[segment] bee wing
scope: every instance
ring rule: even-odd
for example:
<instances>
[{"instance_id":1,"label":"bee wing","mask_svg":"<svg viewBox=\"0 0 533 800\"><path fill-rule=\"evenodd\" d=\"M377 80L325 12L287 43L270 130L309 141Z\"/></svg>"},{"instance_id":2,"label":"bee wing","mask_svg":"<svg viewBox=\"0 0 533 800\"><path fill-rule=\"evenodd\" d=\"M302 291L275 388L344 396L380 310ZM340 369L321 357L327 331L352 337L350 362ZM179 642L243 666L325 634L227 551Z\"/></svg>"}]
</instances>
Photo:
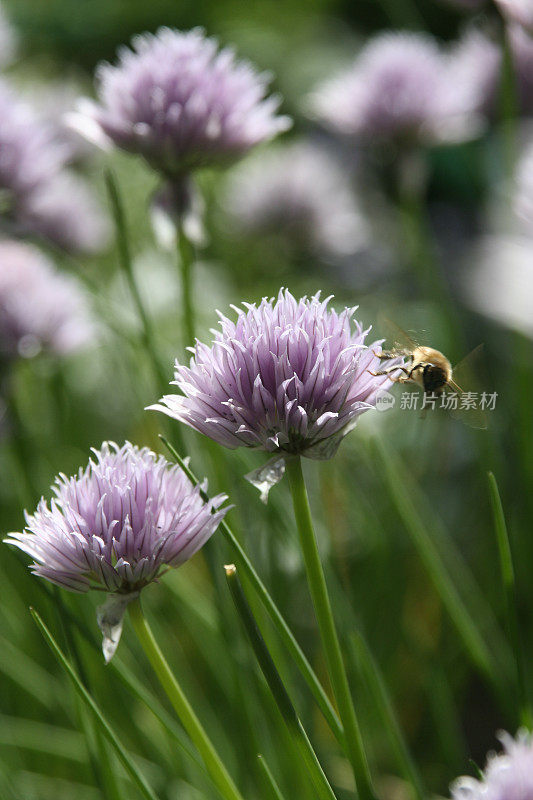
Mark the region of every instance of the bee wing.
<instances>
[{"instance_id":1,"label":"bee wing","mask_svg":"<svg viewBox=\"0 0 533 800\"><path fill-rule=\"evenodd\" d=\"M417 347L417 342L405 331L395 323L382 314L378 314L378 323L380 331L383 331L387 341L392 343L391 349L399 354L408 355Z\"/></svg>"},{"instance_id":2,"label":"bee wing","mask_svg":"<svg viewBox=\"0 0 533 800\"><path fill-rule=\"evenodd\" d=\"M480 344L473 350L453 368L453 377L447 384L459 395L458 402L458 408L450 411L452 415L471 427L478 429L486 429L488 425L487 415L483 409L479 407L479 399L480 395L478 375L480 371L478 367L483 351L483 344ZM469 399L472 394L477 395L475 404Z\"/></svg>"}]
</instances>

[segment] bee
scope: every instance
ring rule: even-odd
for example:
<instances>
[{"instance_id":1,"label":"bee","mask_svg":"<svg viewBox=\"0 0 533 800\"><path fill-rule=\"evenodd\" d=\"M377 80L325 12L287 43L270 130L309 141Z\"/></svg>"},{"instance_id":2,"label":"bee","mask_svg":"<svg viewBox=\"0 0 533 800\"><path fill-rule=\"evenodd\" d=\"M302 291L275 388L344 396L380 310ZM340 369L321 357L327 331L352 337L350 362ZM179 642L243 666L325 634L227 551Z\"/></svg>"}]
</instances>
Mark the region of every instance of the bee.
<instances>
[{"instance_id":1,"label":"bee","mask_svg":"<svg viewBox=\"0 0 533 800\"><path fill-rule=\"evenodd\" d=\"M472 383L471 372L471 364L479 355L483 345L474 349L469 355L453 368L449 359L440 351L431 347L417 344L410 336L392 323L388 322L389 327L393 327L400 339L391 350L375 354L381 360L403 356L409 360L406 364L392 366L377 372L371 372L372 375L389 375L392 382L399 383L416 383L421 387L425 395L439 396L448 388L460 397L465 393L457 381ZM470 426L476 428L487 428L486 416L482 410L470 407L463 409L460 401L457 408L451 411L454 415L460 417Z\"/></svg>"},{"instance_id":2,"label":"bee","mask_svg":"<svg viewBox=\"0 0 533 800\"><path fill-rule=\"evenodd\" d=\"M453 371L450 361L442 352L427 346L414 345L411 349L394 347L392 351L384 351L376 355L381 360L403 356L409 358L409 363L405 366L392 366L382 371L370 373L374 375L390 375L394 372L401 371L402 375L391 377L391 381L399 383L416 382L421 386L426 394L433 394L440 395L448 385L458 393L463 390L453 381Z\"/></svg>"}]
</instances>

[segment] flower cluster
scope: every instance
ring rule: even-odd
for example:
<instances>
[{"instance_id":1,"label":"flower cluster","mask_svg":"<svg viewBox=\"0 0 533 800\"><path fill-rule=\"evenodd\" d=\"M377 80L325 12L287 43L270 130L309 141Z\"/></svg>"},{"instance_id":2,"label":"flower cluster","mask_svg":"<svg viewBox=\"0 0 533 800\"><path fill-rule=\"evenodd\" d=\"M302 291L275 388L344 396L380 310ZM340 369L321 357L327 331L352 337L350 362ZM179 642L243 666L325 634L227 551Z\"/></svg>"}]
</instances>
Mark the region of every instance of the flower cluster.
<instances>
[{"instance_id":1,"label":"flower cluster","mask_svg":"<svg viewBox=\"0 0 533 800\"><path fill-rule=\"evenodd\" d=\"M243 163L229 178L226 191L225 206L234 218L240 231L248 234L259 235L280 231L306 251L315 250L327 257L338 257L352 254L366 242L367 231L363 217L357 205L343 169L325 149L307 142L296 142L258 155Z\"/></svg>"},{"instance_id":2,"label":"flower cluster","mask_svg":"<svg viewBox=\"0 0 533 800\"><path fill-rule=\"evenodd\" d=\"M141 449L128 443L121 447L106 441L99 451L93 450L95 458L75 477L59 476L53 489L55 496L50 505L42 498L34 515L26 515L27 529L21 533L11 533L6 541L34 557L33 572L71 591L83 593L94 587L121 594L136 592L155 579L163 566L177 567L196 553L214 532L227 510L219 508L227 497L221 494L206 503L200 495L205 486L193 487L182 470L146 448Z\"/></svg>"},{"instance_id":3,"label":"flower cluster","mask_svg":"<svg viewBox=\"0 0 533 800\"><path fill-rule=\"evenodd\" d=\"M32 246L16 241L5 240L0 242L0 352L4 357L27 356L35 355L42 349L61 355L75 350L93 339L95 331L82 290L75 278L58 273L47 258Z\"/></svg>"},{"instance_id":4,"label":"flower cluster","mask_svg":"<svg viewBox=\"0 0 533 800\"><path fill-rule=\"evenodd\" d=\"M406 145L418 142L459 141L470 137L476 126L476 99L469 84L451 83L449 79L451 60L428 35L395 32L377 35L360 53L350 68L318 88L311 100L312 109L318 118L338 132L370 141L389 139Z\"/></svg>"},{"instance_id":5,"label":"flower cluster","mask_svg":"<svg viewBox=\"0 0 533 800\"><path fill-rule=\"evenodd\" d=\"M366 332L357 321L352 331L352 319L356 308L346 308L340 315L328 306L330 298L322 301L318 295L297 300L287 291L281 290L276 301L264 299L259 306L244 303L244 309L237 309L236 323L220 314L221 331L217 332L211 346L197 342L189 368L176 363L175 382L183 394L164 396L160 402L152 407L186 424L229 448L244 446L285 454L299 454L313 458L329 458L361 414L375 406L376 395L389 378L370 374L384 368L375 352L381 342L365 345Z\"/></svg>"},{"instance_id":6,"label":"flower cluster","mask_svg":"<svg viewBox=\"0 0 533 800\"><path fill-rule=\"evenodd\" d=\"M453 800L530 800L533 796L533 742L530 734L522 730L515 739L505 732L501 733L499 737L504 747L504 752L498 755L494 754L489 757L482 781L467 776L459 778L451 787L451 791Z\"/></svg>"},{"instance_id":7,"label":"flower cluster","mask_svg":"<svg viewBox=\"0 0 533 800\"><path fill-rule=\"evenodd\" d=\"M155 35L147 34L133 38L131 50L124 48L120 51L118 66L103 64L97 72L98 105L86 101L80 107L77 124L81 131L134 153L141 154L157 170L172 181L199 167L214 166L235 160L257 143L269 139L291 125L288 117L275 115L280 101L275 97L265 98L269 76L257 73L249 63L236 60L232 49L220 49L215 38L207 38L200 28L185 33L162 27Z\"/></svg>"},{"instance_id":8,"label":"flower cluster","mask_svg":"<svg viewBox=\"0 0 533 800\"><path fill-rule=\"evenodd\" d=\"M99 250L105 243L108 231L107 223L85 185L65 168L71 155L68 145L59 139L53 126L40 119L27 104L19 100L5 82L0 81L0 192L2 201L0 214L16 233L35 234L67 249L90 252Z\"/></svg>"}]
</instances>

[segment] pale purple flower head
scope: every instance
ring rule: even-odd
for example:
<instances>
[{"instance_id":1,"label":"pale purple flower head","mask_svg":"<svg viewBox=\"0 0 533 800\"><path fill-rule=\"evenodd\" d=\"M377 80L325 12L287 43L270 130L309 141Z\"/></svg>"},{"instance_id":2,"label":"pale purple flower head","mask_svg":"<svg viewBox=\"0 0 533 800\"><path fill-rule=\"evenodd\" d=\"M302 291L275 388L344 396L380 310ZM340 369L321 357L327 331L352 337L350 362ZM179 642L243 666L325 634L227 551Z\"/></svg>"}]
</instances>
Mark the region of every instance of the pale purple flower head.
<instances>
[{"instance_id":1,"label":"pale purple flower head","mask_svg":"<svg viewBox=\"0 0 533 800\"><path fill-rule=\"evenodd\" d=\"M371 142L378 140L393 140L401 144L423 143L428 144L444 141L460 141L471 137L477 126L470 91L464 91L467 87L449 84L450 59L428 35L413 33L395 32L380 34L365 46L350 68L318 88L311 100L312 109L317 117L336 131Z\"/></svg>"},{"instance_id":2,"label":"pale purple flower head","mask_svg":"<svg viewBox=\"0 0 533 800\"><path fill-rule=\"evenodd\" d=\"M59 138L56 127L40 119L29 105L19 99L5 82L0 81L0 217L3 225L18 234L39 236L67 249L75 251L91 251L101 249L107 237L107 226L95 201L81 179L68 171L67 165L71 156L71 147Z\"/></svg>"},{"instance_id":3,"label":"pale purple flower head","mask_svg":"<svg viewBox=\"0 0 533 800\"><path fill-rule=\"evenodd\" d=\"M533 3L529 0L495 0L502 13L508 20L523 26L527 30L533 34Z\"/></svg>"},{"instance_id":4,"label":"pale purple flower head","mask_svg":"<svg viewBox=\"0 0 533 800\"><path fill-rule=\"evenodd\" d=\"M220 50L216 38L207 38L199 27L186 33L162 27L156 34L146 34L133 38L132 49L121 48L118 66L103 64L97 71L97 91L99 104L83 104L77 119L78 129L112 142L120 148L144 156L151 166L171 180L179 179L196 168L227 163L241 156L258 143L271 138L290 125L288 117L276 115L279 98L265 97L270 76L257 73L249 63L236 60L233 50L227 48Z\"/></svg>"},{"instance_id":5,"label":"pale purple flower head","mask_svg":"<svg viewBox=\"0 0 533 800\"><path fill-rule=\"evenodd\" d=\"M493 118L498 116L501 90L501 47L480 30L472 29L466 33L454 48L451 54L451 68L450 81L452 86L461 84L470 95L478 111L485 116ZM519 112L526 115L533 113L533 38L521 27L515 24L509 26L508 31L518 98Z\"/></svg>"},{"instance_id":6,"label":"pale purple flower head","mask_svg":"<svg viewBox=\"0 0 533 800\"><path fill-rule=\"evenodd\" d=\"M0 244L0 354L10 357L35 355L42 350L61 355L74 351L94 339L95 329L82 288L75 278L59 273L48 259L34 247L17 241L3 240Z\"/></svg>"},{"instance_id":7,"label":"pale purple flower head","mask_svg":"<svg viewBox=\"0 0 533 800\"><path fill-rule=\"evenodd\" d=\"M71 172L65 170L37 190L33 191L26 199L19 213L19 228L21 232L35 233L66 251L91 254L100 252L108 242L110 237L110 228L109 223L95 197L84 182Z\"/></svg>"},{"instance_id":8,"label":"pale purple flower head","mask_svg":"<svg viewBox=\"0 0 533 800\"><path fill-rule=\"evenodd\" d=\"M280 232L305 251L317 251L322 255L335 258L352 254L365 244L367 237L366 225L342 166L325 149L308 142L301 141L256 154L232 171L227 182L224 205L234 219L238 230L249 235L266 235Z\"/></svg>"},{"instance_id":9,"label":"pale purple flower head","mask_svg":"<svg viewBox=\"0 0 533 800\"><path fill-rule=\"evenodd\" d=\"M297 454L313 458L329 458L334 454L342 438L354 425L360 415L375 406L376 396L388 381L386 376L374 376L369 373L388 365L380 361L374 353L381 343L364 344L367 333L357 321L352 327L353 307L338 314L316 295L297 300L286 290L281 290L276 301L265 299L258 305L245 303L243 309L235 308L238 319L234 322L220 314L221 331L213 331L215 337L211 346L197 342L189 368L175 363L175 383L183 394L166 396L152 408L161 411L230 448L245 446L285 455Z\"/></svg>"},{"instance_id":10,"label":"pale purple flower head","mask_svg":"<svg viewBox=\"0 0 533 800\"><path fill-rule=\"evenodd\" d=\"M194 487L179 466L170 464L147 448L140 449L128 442L121 447L106 441L77 477L59 476L52 488L55 496L49 504L42 498L34 515L26 514L27 527L23 533L11 533L5 542L20 548L34 559L32 572L71 591L84 592L94 588L125 595L138 591L156 578L164 566L177 567L194 555L215 531L227 510L219 508L226 499L224 494L205 502L200 495L206 485Z\"/></svg>"},{"instance_id":11,"label":"pale purple flower head","mask_svg":"<svg viewBox=\"0 0 533 800\"><path fill-rule=\"evenodd\" d=\"M499 736L504 748L504 752L498 755L494 754L489 755L486 768L483 774L483 780L477 780L467 776L459 778L451 787L452 800L533 800L533 745L530 733L521 730L515 739L503 731Z\"/></svg>"}]
</instances>

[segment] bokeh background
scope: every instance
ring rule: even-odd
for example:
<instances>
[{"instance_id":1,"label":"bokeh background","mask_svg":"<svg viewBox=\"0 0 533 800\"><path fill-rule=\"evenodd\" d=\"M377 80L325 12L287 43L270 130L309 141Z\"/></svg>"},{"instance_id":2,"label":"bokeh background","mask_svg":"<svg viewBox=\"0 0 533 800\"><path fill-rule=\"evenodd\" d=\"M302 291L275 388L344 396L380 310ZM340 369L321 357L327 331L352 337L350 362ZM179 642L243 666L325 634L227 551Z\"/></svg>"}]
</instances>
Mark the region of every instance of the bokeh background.
<instances>
[{"instance_id":1,"label":"bokeh background","mask_svg":"<svg viewBox=\"0 0 533 800\"><path fill-rule=\"evenodd\" d=\"M453 777L474 771L469 758L482 765L500 727L514 733L521 725L487 477L493 471L500 487L515 559L520 638L527 655L532 653L532 564L533 222L517 210L522 155L533 140L527 100L495 103L470 141L419 148L426 182L414 203L402 201L393 179L399 149L386 142L372 147L337 136L309 115L308 98L317 85L346 66L373 35L389 29L424 31L451 45L474 26L499 40L501 21L491 6L477 9L430 0L319 0L279 2L120 0L4 0L3 7L18 43L3 78L66 138L62 120L79 96L92 94L94 68L134 35L163 25L184 29L199 25L273 75L273 87L283 97L282 110L294 118L293 129L231 169L198 176L205 203L206 240L199 250L194 279L199 338L208 338L219 308L276 294L282 285L296 294L334 294L337 307L359 304L359 318L385 338L385 316L458 361L483 342L476 384L498 396L487 430L473 430L444 412L421 416L396 407L387 413L367 413L331 462L306 465L317 527L365 743L382 798L410 798L368 687L352 634L362 633L389 690L395 711L429 796L446 796ZM78 655L78 669L106 715L143 768L160 800L216 797L203 772L180 745L187 743L127 626L119 649L120 670L102 663L94 611L99 598L55 592L30 575L25 557L4 546L0 555L0 797L27 800L116 798L103 770L97 737L28 612L35 605L63 644ZM160 388L141 342L141 327L118 261L112 225L90 254L73 253L42 238L24 234L64 274L77 278L95 325L85 346L65 355L30 347L5 363L0 409L0 532L23 529L23 509L32 510L58 472L73 474L104 439L163 448L157 433L172 435L172 424L143 408L158 399ZM256 755L263 752L286 796L314 797L233 610L222 567L232 557L216 535L198 556L145 593L145 606L167 655L246 798L264 797ZM286 486L275 487L265 508L243 475L261 463L262 454L207 448L188 430L186 439L196 473L209 476L211 491L227 491L234 505L231 522L321 678L325 672ZM171 380L173 358L181 357L179 283L175 253L165 247L151 221L150 202L158 178L137 158L116 151L107 155L77 140L71 169L88 183L103 214L109 216L103 171L111 167L122 191L138 285L155 326L160 357ZM259 605L254 609L339 798L354 796L348 767ZM474 655L450 610L449 587L453 585L487 651L487 663ZM122 797L138 795L110 754ZM124 684L125 675L157 698L147 705ZM313 207L311 212L289 196L301 184ZM155 706L169 719L170 732L151 712ZM268 199L254 217L254 201Z\"/></svg>"}]
</instances>

